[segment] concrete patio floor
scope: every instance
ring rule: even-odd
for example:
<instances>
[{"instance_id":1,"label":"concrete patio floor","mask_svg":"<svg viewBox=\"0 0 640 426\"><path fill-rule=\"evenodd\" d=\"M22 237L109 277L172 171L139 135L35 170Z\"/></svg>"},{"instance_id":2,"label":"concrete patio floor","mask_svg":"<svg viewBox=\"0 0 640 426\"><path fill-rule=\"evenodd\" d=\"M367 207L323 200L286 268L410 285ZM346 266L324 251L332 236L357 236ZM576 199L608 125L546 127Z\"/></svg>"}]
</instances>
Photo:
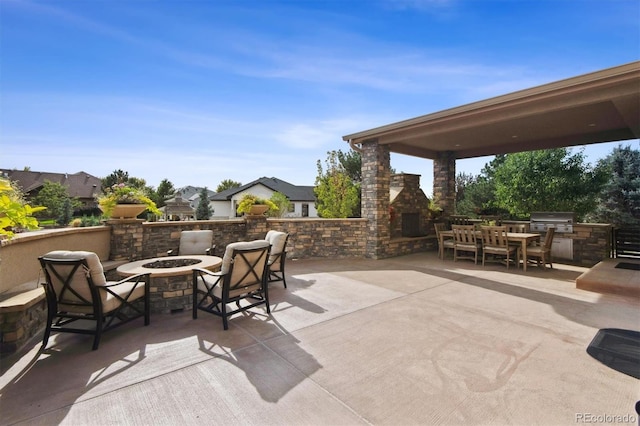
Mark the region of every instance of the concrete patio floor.
<instances>
[{"instance_id":1,"label":"concrete patio floor","mask_svg":"<svg viewBox=\"0 0 640 426\"><path fill-rule=\"evenodd\" d=\"M494 264L483 267L468 261L439 260L433 252L380 260L288 260L286 291L279 282L271 287L272 316L267 316L263 308L232 318L229 331L223 331L220 318L202 312L195 321L189 312L152 316L151 325L143 328L141 320L105 334L98 351L91 351L91 336L53 335L44 353L36 341L21 358L2 362L0 421L1 425L104 425L108 424L163 425L187 424L380 425L576 424L616 418L618 423L638 424L634 406L640 395L640 381L609 368L586 354L586 349L599 328L640 329L640 302L637 298L600 294L576 289L574 281L586 268L555 264L553 270L530 267L527 272Z\"/></svg>"}]
</instances>

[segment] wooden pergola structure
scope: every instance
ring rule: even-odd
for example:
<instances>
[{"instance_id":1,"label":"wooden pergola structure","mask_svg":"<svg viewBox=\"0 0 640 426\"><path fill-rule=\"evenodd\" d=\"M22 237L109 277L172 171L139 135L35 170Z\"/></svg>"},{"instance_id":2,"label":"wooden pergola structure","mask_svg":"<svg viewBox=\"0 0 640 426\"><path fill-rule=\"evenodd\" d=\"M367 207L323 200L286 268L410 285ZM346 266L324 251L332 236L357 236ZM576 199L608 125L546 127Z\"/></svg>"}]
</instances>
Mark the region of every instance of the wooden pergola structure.
<instances>
[{"instance_id":1,"label":"wooden pergola structure","mask_svg":"<svg viewBox=\"0 0 640 426\"><path fill-rule=\"evenodd\" d=\"M372 221L372 229L381 232L384 226L381 221L387 208L388 193L389 165L389 153L393 152L434 160L434 194L446 214L454 212L455 190L455 160L492 155L636 139L640 138L640 61L631 63L563 80L371 129L343 136L343 140L362 154L363 188L363 216ZM374 258L385 235L378 235L376 246L371 248Z\"/></svg>"}]
</instances>

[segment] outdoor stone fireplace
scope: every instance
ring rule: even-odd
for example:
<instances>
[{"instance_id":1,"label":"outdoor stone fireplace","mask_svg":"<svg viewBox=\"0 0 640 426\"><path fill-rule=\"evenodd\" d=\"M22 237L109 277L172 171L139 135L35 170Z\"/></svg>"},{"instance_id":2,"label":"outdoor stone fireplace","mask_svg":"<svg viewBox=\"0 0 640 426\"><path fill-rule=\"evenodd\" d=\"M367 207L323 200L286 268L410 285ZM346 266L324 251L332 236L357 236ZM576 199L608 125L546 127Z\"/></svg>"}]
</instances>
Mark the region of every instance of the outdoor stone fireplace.
<instances>
[{"instance_id":1,"label":"outdoor stone fireplace","mask_svg":"<svg viewBox=\"0 0 640 426\"><path fill-rule=\"evenodd\" d=\"M428 234L429 204L429 200L420 187L420 175L410 174L393 174L390 178L390 197L391 223L391 238L414 237L426 236Z\"/></svg>"}]
</instances>

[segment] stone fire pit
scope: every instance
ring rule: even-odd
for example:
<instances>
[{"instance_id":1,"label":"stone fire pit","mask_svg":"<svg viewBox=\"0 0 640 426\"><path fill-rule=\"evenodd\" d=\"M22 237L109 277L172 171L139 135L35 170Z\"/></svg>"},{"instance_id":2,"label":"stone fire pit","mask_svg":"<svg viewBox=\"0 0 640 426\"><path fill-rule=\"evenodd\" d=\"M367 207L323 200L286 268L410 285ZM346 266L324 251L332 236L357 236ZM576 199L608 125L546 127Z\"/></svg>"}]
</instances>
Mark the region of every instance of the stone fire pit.
<instances>
[{"instance_id":1,"label":"stone fire pit","mask_svg":"<svg viewBox=\"0 0 640 426\"><path fill-rule=\"evenodd\" d=\"M141 265L145 268L150 268L154 269L161 268L172 268L188 266L194 265L203 262L199 259L192 259L170 259L158 260L148 263Z\"/></svg>"}]
</instances>

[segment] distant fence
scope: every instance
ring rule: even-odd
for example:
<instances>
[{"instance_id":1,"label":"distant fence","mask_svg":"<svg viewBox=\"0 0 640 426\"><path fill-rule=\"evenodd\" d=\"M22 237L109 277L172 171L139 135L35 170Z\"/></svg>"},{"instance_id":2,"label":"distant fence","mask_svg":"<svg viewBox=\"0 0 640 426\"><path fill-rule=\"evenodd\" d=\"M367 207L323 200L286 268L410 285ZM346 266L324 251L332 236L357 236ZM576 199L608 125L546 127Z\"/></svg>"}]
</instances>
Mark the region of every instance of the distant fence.
<instances>
[{"instance_id":1,"label":"distant fence","mask_svg":"<svg viewBox=\"0 0 640 426\"><path fill-rule=\"evenodd\" d=\"M640 258L640 227L629 227L625 228L613 229L612 258Z\"/></svg>"}]
</instances>

